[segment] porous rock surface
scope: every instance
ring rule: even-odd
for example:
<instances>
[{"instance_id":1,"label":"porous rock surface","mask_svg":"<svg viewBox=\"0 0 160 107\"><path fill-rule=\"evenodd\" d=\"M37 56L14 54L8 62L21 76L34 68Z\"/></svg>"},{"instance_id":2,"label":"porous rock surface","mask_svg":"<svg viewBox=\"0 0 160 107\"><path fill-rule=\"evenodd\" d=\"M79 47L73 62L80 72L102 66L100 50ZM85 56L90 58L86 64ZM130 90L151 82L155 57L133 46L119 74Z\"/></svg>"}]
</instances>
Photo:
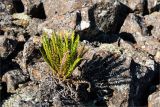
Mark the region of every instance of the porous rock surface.
<instances>
[{"instance_id":1,"label":"porous rock surface","mask_svg":"<svg viewBox=\"0 0 160 107\"><path fill-rule=\"evenodd\" d=\"M0 89L1 103L2 107L30 107L43 106L48 107L79 106L86 107L90 106L127 107L147 106L152 107L156 107L159 103L159 90L160 56L160 41L159 37L160 19L159 7L160 1L156 0L57 0L1 0L0 3ZM52 75L51 69L43 59L38 48L41 48L40 37L44 31L50 34L54 31L58 32L70 31L74 30L80 35L81 43L85 45L88 50L84 57L84 59L78 67L74 70L71 80L61 81Z\"/></svg>"}]
</instances>

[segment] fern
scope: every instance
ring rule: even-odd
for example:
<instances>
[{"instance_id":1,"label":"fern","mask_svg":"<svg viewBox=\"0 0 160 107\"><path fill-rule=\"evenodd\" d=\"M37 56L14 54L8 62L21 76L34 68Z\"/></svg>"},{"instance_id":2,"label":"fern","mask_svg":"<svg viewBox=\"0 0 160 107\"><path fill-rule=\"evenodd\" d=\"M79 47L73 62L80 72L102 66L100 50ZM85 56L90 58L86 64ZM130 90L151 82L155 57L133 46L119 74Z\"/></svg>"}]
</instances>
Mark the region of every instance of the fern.
<instances>
[{"instance_id":1,"label":"fern","mask_svg":"<svg viewBox=\"0 0 160 107\"><path fill-rule=\"evenodd\" d=\"M42 55L44 59L52 69L53 70L53 74L59 77L60 78L65 79L70 77L72 73L75 68L79 63L82 59L82 58L86 51L84 46L81 48L79 48L79 36L76 36L75 38L75 34L73 31L70 37L68 33L67 33L63 35L59 33L59 34L54 33L50 36L52 37L50 39L46 33L45 32L42 36L42 46L40 50L41 50Z\"/></svg>"}]
</instances>

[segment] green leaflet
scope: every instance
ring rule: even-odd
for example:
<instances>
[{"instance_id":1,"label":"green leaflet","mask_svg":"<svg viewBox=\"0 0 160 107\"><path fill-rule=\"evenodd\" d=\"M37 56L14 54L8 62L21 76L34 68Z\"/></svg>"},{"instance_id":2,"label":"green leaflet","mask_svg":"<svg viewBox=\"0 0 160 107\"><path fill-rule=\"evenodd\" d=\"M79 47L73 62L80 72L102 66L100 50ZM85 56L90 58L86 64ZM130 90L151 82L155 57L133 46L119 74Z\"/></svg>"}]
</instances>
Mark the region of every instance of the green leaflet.
<instances>
[{"instance_id":1,"label":"green leaflet","mask_svg":"<svg viewBox=\"0 0 160 107\"><path fill-rule=\"evenodd\" d=\"M77 58L74 62L70 67L66 75L66 77L69 77L74 69L75 69L76 65L83 59L81 58Z\"/></svg>"}]
</instances>

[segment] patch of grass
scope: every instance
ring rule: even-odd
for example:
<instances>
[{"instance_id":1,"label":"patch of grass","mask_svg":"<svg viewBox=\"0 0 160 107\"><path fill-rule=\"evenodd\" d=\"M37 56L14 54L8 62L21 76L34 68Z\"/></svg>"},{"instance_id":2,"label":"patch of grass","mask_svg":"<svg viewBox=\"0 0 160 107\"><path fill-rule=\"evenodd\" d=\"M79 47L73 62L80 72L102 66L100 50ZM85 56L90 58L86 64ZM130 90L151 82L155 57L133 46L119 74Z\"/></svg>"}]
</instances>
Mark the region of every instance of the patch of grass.
<instances>
[{"instance_id":1,"label":"patch of grass","mask_svg":"<svg viewBox=\"0 0 160 107\"><path fill-rule=\"evenodd\" d=\"M53 74L57 76L61 79L65 80L65 79L70 77L72 73L75 68L79 63L82 59L83 56L86 52L86 50L84 46L80 46L79 44L79 40L80 38L77 34L77 37L74 32L70 35L67 33L63 34L63 35L60 33L54 33L50 36L52 37L50 39L46 33L45 32L42 36L42 40L41 41L42 43L41 52L44 59L49 65L52 69L53 70Z\"/></svg>"}]
</instances>

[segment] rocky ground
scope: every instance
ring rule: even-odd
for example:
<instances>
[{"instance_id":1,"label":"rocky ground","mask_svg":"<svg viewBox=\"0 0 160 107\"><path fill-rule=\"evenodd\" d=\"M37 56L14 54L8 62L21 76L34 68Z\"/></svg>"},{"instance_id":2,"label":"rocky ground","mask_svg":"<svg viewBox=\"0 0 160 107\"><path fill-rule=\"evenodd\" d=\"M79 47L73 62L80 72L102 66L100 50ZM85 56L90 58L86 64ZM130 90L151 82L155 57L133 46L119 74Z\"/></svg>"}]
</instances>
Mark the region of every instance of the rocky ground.
<instances>
[{"instance_id":1,"label":"rocky ground","mask_svg":"<svg viewBox=\"0 0 160 107\"><path fill-rule=\"evenodd\" d=\"M160 107L160 31L160 1L158 0L0 0L0 97L2 107L60 107L64 106L83 107L92 107L96 106L113 107ZM40 45L40 37L43 32L51 33L52 31L58 32L71 31L74 30L80 35L81 41L88 48L88 52L85 54L84 59L78 67L73 72L72 80L60 81L55 77L50 74L51 70L44 61L39 51Z\"/></svg>"}]
</instances>

